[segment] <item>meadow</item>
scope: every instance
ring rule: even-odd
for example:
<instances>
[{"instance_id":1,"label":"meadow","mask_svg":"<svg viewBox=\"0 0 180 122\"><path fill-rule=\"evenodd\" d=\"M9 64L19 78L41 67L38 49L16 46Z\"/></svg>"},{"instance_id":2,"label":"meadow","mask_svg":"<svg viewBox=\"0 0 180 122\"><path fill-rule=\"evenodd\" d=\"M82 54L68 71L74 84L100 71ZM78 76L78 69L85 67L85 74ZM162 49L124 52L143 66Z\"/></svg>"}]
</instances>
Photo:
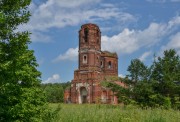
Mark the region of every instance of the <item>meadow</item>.
<instances>
[{"instance_id":1,"label":"meadow","mask_svg":"<svg viewBox=\"0 0 180 122\"><path fill-rule=\"evenodd\" d=\"M49 104L52 109L53 107L54 111L58 106L60 107L60 111L58 112L56 120L53 121L58 122L180 122L180 111L171 109L167 110L159 108L151 109L152 108L143 109L133 106L126 106L112 105L92 104L84 104L80 105L76 104Z\"/></svg>"}]
</instances>

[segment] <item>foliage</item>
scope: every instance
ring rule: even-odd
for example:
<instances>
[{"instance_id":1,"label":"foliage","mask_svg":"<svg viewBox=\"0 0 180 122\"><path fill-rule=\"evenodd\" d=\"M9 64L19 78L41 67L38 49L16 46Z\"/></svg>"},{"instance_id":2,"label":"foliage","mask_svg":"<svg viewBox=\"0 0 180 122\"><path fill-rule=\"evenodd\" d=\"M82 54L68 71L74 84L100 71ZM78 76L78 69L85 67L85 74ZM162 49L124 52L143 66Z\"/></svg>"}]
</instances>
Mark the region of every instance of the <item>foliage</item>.
<instances>
[{"instance_id":1,"label":"foliage","mask_svg":"<svg viewBox=\"0 0 180 122\"><path fill-rule=\"evenodd\" d=\"M60 83L57 83L53 84L50 83L46 84L42 84L41 86L45 92L47 97L47 101L53 103L64 102L64 91L63 86L66 87L66 85L64 82L63 84L63 85Z\"/></svg>"},{"instance_id":2,"label":"foliage","mask_svg":"<svg viewBox=\"0 0 180 122\"><path fill-rule=\"evenodd\" d=\"M149 75L149 68L148 70L147 66L145 66L143 62L142 63L139 59L136 59L132 60L130 65L128 67L127 72L128 70L130 74L127 76L130 78L131 82L134 82L136 84L138 81L147 80Z\"/></svg>"},{"instance_id":3,"label":"foliage","mask_svg":"<svg viewBox=\"0 0 180 122\"><path fill-rule=\"evenodd\" d=\"M63 88L63 90L64 90L69 87L70 87L71 83L69 80L68 82L66 82L60 83Z\"/></svg>"},{"instance_id":4,"label":"foliage","mask_svg":"<svg viewBox=\"0 0 180 122\"><path fill-rule=\"evenodd\" d=\"M172 107L172 108L176 109L180 109L180 59L178 55L176 54L175 50L170 49L164 52L164 56L163 57L159 57L153 63L150 67L145 66L144 63L137 59L132 60L130 65L128 68L129 74L124 78L120 80L125 83L127 87L122 87L112 82L103 83L108 87L112 89L117 95L119 99L119 101L124 103L125 104L136 104L142 107L147 107L145 106L154 107L162 107L168 109ZM113 80L108 80L111 81Z\"/></svg>"},{"instance_id":5,"label":"foliage","mask_svg":"<svg viewBox=\"0 0 180 122\"><path fill-rule=\"evenodd\" d=\"M81 105L73 104L61 104L61 109L58 114L59 115L55 121L60 122L178 122L180 114L179 111L170 109L168 110L163 109L159 108L152 109L150 108L142 109L138 107L130 105L124 106L115 105L95 104L85 104ZM50 104L51 107L55 109L58 107L58 104Z\"/></svg>"},{"instance_id":6,"label":"foliage","mask_svg":"<svg viewBox=\"0 0 180 122\"><path fill-rule=\"evenodd\" d=\"M56 106L57 107L53 108L49 106L47 106L47 108L44 112L42 119L43 122L57 122L57 120L58 120L60 116L59 113L61 109L62 109L60 104L56 104Z\"/></svg>"},{"instance_id":7,"label":"foliage","mask_svg":"<svg viewBox=\"0 0 180 122\"><path fill-rule=\"evenodd\" d=\"M163 97L163 101L164 101L162 106L163 106L166 108L170 108L171 106L176 109L180 109L180 104L178 104L180 101L180 99L175 99L179 97L180 93L180 59L178 55L176 54L175 50L171 49L169 50L164 51L164 56L162 57L158 57L158 60L153 63L152 67L151 80L153 89L155 93L155 94L159 94Z\"/></svg>"},{"instance_id":8,"label":"foliage","mask_svg":"<svg viewBox=\"0 0 180 122\"><path fill-rule=\"evenodd\" d=\"M175 50L171 50L173 49L164 52L164 57L158 57L158 61L154 62L152 74L151 79L157 82L154 85L154 91L157 93L159 93L165 97L167 97L171 99L172 105L175 105L176 97L179 97L180 93L180 57L176 54ZM178 107L179 109L180 107L180 106Z\"/></svg>"},{"instance_id":9,"label":"foliage","mask_svg":"<svg viewBox=\"0 0 180 122\"><path fill-rule=\"evenodd\" d=\"M118 96L119 102L122 102L126 105L132 102L134 101L130 101L129 97L130 99L130 93L131 91L130 90L115 83L111 81L110 83L109 80L104 80L106 81L101 82L101 85L105 87L111 88L112 92L113 91L116 96Z\"/></svg>"},{"instance_id":10,"label":"foliage","mask_svg":"<svg viewBox=\"0 0 180 122\"><path fill-rule=\"evenodd\" d=\"M33 50L29 50L28 46L31 42L29 37L30 33L26 31L22 32L18 32L17 27L23 24L28 22L31 13L27 9L31 1L32 0L1 0L0 3L0 121L4 122L15 121L27 121L25 122L41 121L44 116L44 112L46 109L46 102L45 95L42 91L40 87L40 77L41 73L36 69L38 65L35 58Z\"/></svg>"}]
</instances>

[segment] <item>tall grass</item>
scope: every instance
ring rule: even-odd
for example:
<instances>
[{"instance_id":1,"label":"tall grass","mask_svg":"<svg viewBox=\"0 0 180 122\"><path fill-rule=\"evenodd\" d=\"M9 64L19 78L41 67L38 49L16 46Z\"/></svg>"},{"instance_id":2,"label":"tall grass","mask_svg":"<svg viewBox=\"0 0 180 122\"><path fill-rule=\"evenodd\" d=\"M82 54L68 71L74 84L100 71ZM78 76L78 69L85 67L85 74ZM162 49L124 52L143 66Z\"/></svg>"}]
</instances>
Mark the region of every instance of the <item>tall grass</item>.
<instances>
[{"instance_id":1,"label":"tall grass","mask_svg":"<svg viewBox=\"0 0 180 122\"><path fill-rule=\"evenodd\" d=\"M139 107L129 106L124 106L104 105L99 105L85 104L81 105L73 104L61 104L61 109L58 114L58 116L56 120L58 122L180 122L180 113L179 111L171 110L159 109L161 108L153 109L149 108L145 109L137 108ZM50 106L54 109L58 107L58 104L50 104Z\"/></svg>"}]
</instances>

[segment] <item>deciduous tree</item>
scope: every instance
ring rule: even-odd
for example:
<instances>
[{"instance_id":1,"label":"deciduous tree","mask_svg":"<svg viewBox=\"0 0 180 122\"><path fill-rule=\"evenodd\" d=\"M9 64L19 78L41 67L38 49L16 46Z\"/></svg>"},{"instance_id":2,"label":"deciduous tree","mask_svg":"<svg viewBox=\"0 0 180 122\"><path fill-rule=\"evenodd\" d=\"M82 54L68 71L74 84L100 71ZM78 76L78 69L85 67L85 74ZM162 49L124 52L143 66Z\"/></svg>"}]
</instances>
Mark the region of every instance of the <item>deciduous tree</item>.
<instances>
[{"instance_id":1,"label":"deciduous tree","mask_svg":"<svg viewBox=\"0 0 180 122\"><path fill-rule=\"evenodd\" d=\"M127 71L129 72L128 78L133 82L134 82L135 85L138 81L147 80L149 76L149 68L148 70L147 66L145 66L143 62L142 62L138 59L133 59L131 62L131 63L128 67Z\"/></svg>"},{"instance_id":2,"label":"deciduous tree","mask_svg":"<svg viewBox=\"0 0 180 122\"><path fill-rule=\"evenodd\" d=\"M0 121L10 122L11 121L22 121L26 122L39 121L41 120L44 109L45 102L45 98L40 88L40 77L41 73L36 69L38 65L35 58L33 50L29 50L28 46L31 42L29 37L30 33L28 31L20 32L17 31L17 27L20 25L28 22L31 13L27 9L31 1L32 0L0 0Z\"/></svg>"}]
</instances>

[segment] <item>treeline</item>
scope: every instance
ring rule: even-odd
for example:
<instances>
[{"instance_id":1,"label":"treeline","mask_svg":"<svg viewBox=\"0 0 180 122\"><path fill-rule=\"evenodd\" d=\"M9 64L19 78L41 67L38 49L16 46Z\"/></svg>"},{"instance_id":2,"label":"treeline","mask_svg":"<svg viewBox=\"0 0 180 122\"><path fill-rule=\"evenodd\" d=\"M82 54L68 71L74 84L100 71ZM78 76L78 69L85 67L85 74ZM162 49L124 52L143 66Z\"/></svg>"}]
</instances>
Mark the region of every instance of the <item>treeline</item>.
<instances>
[{"instance_id":1,"label":"treeline","mask_svg":"<svg viewBox=\"0 0 180 122\"><path fill-rule=\"evenodd\" d=\"M46 98L48 102L53 103L57 103L64 102L64 90L68 87L70 86L70 82L65 82L67 83L56 83L52 84L52 83L45 84L41 84L41 86L46 95Z\"/></svg>"},{"instance_id":2,"label":"treeline","mask_svg":"<svg viewBox=\"0 0 180 122\"><path fill-rule=\"evenodd\" d=\"M129 73L125 78L121 78L121 81L125 83L127 87L122 87L117 85L112 82L105 82L106 87L109 87L115 92L119 99L119 102L123 102L125 104L134 104L138 105L142 107L158 107L180 109L180 58L177 54L175 50L171 49L170 50L164 51L164 53L163 57L154 57L154 61L151 66L147 66L142 62L138 59L133 59L127 70Z\"/></svg>"}]
</instances>

